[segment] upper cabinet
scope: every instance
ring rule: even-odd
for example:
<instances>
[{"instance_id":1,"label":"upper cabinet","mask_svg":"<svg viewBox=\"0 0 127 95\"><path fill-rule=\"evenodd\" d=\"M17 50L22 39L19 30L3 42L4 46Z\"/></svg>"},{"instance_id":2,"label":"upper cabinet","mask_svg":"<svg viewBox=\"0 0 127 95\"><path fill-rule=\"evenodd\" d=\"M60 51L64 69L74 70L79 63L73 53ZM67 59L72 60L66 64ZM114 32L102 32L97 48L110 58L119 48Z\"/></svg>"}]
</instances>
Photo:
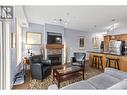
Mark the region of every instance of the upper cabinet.
<instances>
[{"instance_id":1,"label":"upper cabinet","mask_svg":"<svg viewBox=\"0 0 127 95\"><path fill-rule=\"evenodd\" d=\"M118 40L123 41L127 41L127 34L122 34L118 35L113 35L111 36L111 40Z\"/></svg>"},{"instance_id":2,"label":"upper cabinet","mask_svg":"<svg viewBox=\"0 0 127 95\"><path fill-rule=\"evenodd\" d=\"M111 40L111 36L107 35L109 36L104 36L104 50L107 51L108 51L109 47L109 41Z\"/></svg>"},{"instance_id":3,"label":"upper cabinet","mask_svg":"<svg viewBox=\"0 0 127 95\"><path fill-rule=\"evenodd\" d=\"M110 40L114 40L127 41L127 34L122 34L118 35L110 35L104 36L104 50L107 51L108 51L109 47L109 44Z\"/></svg>"}]
</instances>

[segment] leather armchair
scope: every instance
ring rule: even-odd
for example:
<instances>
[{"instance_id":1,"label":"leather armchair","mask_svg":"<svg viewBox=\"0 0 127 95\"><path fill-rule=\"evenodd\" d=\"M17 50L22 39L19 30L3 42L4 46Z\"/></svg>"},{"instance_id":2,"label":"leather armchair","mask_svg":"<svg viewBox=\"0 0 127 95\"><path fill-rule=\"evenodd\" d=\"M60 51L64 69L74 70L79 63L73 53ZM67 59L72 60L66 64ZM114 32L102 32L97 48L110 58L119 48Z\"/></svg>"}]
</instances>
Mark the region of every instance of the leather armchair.
<instances>
[{"instance_id":1,"label":"leather armchair","mask_svg":"<svg viewBox=\"0 0 127 95\"><path fill-rule=\"evenodd\" d=\"M76 66L80 66L85 68L85 63L86 53L76 52L74 53L74 57L72 57L72 61L71 64Z\"/></svg>"},{"instance_id":2,"label":"leather armchair","mask_svg":"<svg viewBox=\"0 0 127 95\"><path fill-rule=\"evenodd\" d=\"M41 55L37 55L29 57L30 64L30 68L31 74L32 79L36 79L41 80L45 78L46 77L51 74L51 61L49 60L42 60L42 59Z\"/></svg>"}]
</instances>

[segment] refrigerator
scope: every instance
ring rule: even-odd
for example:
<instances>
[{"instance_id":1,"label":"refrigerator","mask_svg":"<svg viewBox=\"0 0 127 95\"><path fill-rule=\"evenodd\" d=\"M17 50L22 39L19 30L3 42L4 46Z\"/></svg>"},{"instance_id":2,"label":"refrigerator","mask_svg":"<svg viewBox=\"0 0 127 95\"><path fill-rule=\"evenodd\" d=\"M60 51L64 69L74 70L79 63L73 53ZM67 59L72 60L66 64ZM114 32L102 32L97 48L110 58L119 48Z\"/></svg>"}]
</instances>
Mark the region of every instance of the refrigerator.
<instances>
[{"instance_id":1,"label":"refrigerator","mask_svg":"<svg viewBox=\"0 0 127 95\"><path fill-rule=\"evenodd\" d=\"M111 40L110 39L109 46L109 51L111 54L122 55L123 55L123 43L124 45L123 41Z\"/></svg>"}]
</instances>

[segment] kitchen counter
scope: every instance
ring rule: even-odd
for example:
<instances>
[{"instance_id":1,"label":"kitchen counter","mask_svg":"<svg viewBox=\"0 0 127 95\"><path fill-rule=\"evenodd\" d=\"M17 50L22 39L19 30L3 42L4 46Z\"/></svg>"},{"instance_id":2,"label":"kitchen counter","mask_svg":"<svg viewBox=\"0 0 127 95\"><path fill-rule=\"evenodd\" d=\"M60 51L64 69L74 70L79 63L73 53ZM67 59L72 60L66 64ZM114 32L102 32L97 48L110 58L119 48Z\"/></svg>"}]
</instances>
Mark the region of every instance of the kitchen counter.
<instances>
[{"instance_id":1,"label":"kitchen counter","mask_svg":"<svg viewBox=\"0 0 127 95\"><path fill-rule=\"evenodd\" d=\"M121 72L122 71L126 71L127 73L127 55L121 55L113 54L109 52L101 51L87 51L88 53L89 58L89 62L90 66L92 63L93 55L98 55L102 56L103 65L104 69L106 65L106 58L107 56L113 58L118 58L119 60L119 64ZM112 67L114 64L111 64Z\"/></svg>"},{"instance_id":2,"label":"kitchen counter","mask_svg":"<svg viewBox=\"0 0 127 95\"><path fill-rule=\"evenodd\" d=\"M127 55L122 55L114 54L109 52L103 51L88 51L86 52L91 53L104 54L117 56L126 56L127 58Z\"/></svg>"}]
</instances>

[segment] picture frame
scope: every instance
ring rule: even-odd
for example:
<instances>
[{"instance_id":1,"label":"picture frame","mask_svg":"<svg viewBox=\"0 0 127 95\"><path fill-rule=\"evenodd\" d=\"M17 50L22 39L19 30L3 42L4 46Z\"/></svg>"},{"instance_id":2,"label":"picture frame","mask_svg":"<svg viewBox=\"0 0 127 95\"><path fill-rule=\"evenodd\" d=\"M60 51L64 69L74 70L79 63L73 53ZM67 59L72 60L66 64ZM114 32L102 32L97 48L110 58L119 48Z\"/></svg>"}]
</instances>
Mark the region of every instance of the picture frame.
<instances>
[{"instance_id":1,"label":"picture frame","mask_svg":"<svg viewBox=\"0 0 127 95\"><path fill-rule=\"evenodd\" d=\"M100 37L96 36L92 38L93 49L98 49L99 47L99 38Z\"/></svg>"},{"instance_id":2,"label":"picture frame","mask_svg":"<svg viewBox=\"0 0 127 95\"><path fill-rule=\"evenodd\" d=\"M80 36L78 40L78 45L79 49L85 49L85 37L84 36Z\"/></svg>"},{"instance_id":3,"label":"picture frame","mask_svg":"<svg viewBox=\"0 0 127 95\"><path fill-rule=\"evenodd\" d=\"M31 45L41 45L42 43L42 33L32 32L26 32L26 44Z\"/></svg>"},{"instance_id":4,"label":"picture frame","mask_svg":"<svg viewBox=\"0 0 127 95\"><path fill-rule=\"evenodd\" d=\"M16 48L16 32L12 32L11 35L11 48Z\"/></svg>"}]
</instances>

